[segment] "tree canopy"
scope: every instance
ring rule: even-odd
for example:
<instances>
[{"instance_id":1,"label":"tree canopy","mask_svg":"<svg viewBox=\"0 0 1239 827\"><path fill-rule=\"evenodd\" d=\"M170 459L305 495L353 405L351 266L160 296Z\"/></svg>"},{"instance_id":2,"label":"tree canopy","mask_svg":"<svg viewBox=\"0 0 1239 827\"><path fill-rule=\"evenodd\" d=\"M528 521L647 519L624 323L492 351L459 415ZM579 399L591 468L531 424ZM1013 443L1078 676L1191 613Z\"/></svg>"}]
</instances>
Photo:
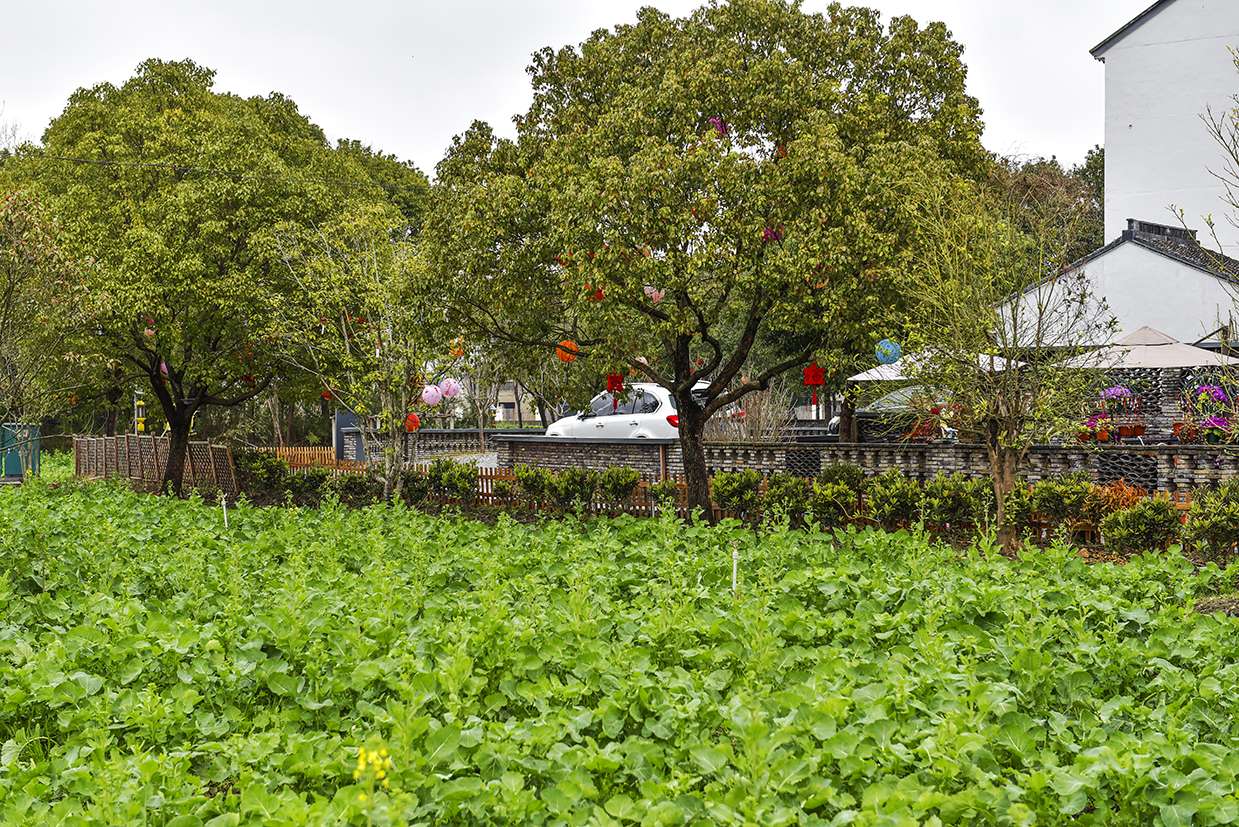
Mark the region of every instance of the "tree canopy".
<instances>
[{"instance_id":1,"label":"tree canopy","mask_svg":"<svg viewBox=\"0 0 1239 827\"><path fill-rule=\"evenodd\" d=\"M279 305L293 297L291 280L279 257L275 234L283 224L307 225L326 220L350 200L383 197L370 176L328 145L322 131L301 114L293 102L279 93L249 99L214 91L214 72L195 63L149 60L124 85L103 84L78 90L44 134L42 147L28 147L16 162L52 199L71 252L96 265L83 270L89 320L76 343L82 354L144 376L169 422L173 444L165 481L179 490L185 446L193 413L208 405L234 405L261 392L279 367L268 329Z\"/></svg>"},{"instance_id":2,"label":"tree canopy","mask_svg":"<svg viewBox=\"0 0 1239 827\"><path fill-rule=\"evenodd\" d=\"M904 293L899 277L917 235L906 187L926 166L979 175L989 160L979 144L980 109L965 90L961 49L943 26L898 17L885 27L876 11L831 5L825 14L810 14L783 0L737 0L710 4L682 19L645 8L635 24L597 32L579 48L543 49L530 67L534 97L513 141L500 139L483 123L459 137L438 169L435 202L426 231L432 257L461 325L547 354L566 341L600 373L624 370L670 389L677 401L692 503L706 503L701 431L710 416L813 357L841 372L887 327L898 324Z\"/></svg>"}]
</instances>

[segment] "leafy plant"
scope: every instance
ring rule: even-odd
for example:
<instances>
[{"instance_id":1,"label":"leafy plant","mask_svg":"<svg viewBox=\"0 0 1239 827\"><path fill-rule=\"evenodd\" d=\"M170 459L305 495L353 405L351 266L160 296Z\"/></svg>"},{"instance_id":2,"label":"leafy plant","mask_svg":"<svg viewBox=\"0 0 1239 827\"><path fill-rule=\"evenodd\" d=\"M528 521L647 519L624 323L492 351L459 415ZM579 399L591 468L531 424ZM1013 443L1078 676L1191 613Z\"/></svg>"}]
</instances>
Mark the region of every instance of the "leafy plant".
<instances>
[{"instance_id":1,"label":"leafy plant","mask_svg":"<svg viewBox=\"0 0 1239 827\"><path fill-rule=\"evenodd\" d=\"M467 504L472 502L477 497L477 469L473 465L440 458L435 460L428 466L426 474L431 492L437 496Z\"/></svg>"},{"instance_id":2,"label":"leafy plant","mask_svg":"<svg viewBox=\"0 0 1239 827\"><path fill-rule=\"evenodd\" d=\"M640 482L640 472L632 468L612 467L606 469L599 474L597 480L597 486L598 492L603 501L612 506L622 506L630 501Z\"/></svg>"},{"instance_id":3,"label":"leafy plant","mask_svg":"<svg viewBox=\"0 0 1239 827\"><path fill-rule=\"evenodd\" d=\"M797 476L781 473L771 474L768 479L765 493L761 500L761 509L766 518L786 518L792 526L798 526L802 524L811 504L812 486L810 481Z\"/></svg>"},{"instance_id":4,"label":"leafy plant","mask_svg":"<svg viewBox=\"0 0 1239 827\"><path fill-rule=\"evenodd\" d=\"M679 496L679 485L673 480L669 479L650 484L647 489L648 495L651 501L662 507L674 507L677 503Z\"/></svg>"},{"instance_id":5,"label":"leafy plant","mask_svg":"<svg viewBox=\"0 0 1239 827\"><path fill-rule=\"evenodd\" d=\"M1146 491L1123 480L1120 480L1103 485L1090 485L1082 509L1082 517L1098 524L1109 514L1129 508L1135 505L1148 495Z\"/></svg>"},{"instance_id":6,"label":"leafy plant","mask_svg":"<svg viewBox=\"0 0 1239 827\"><path fill-rule=\"evenodd\" d=\"M720 472L713 475L711 489L712 497L717 507L724 511L746 518L753 516L756 512L759 501L762 475L754 469L745 469L737 472Z\"/></svg>"},{"instance_id":7,"label":"leafy plant","mask_svg":"<svg viewBox=\"0 0 1239 827\"><path fill-rule=\"evenodd\" d=\"M362 508L383 501L383 481L376 476L369 474L342 474L327 478L319 489L322 497L335 496L341 504L353 508Z\"/></svg>"},{"instance_id":8,"label":"leafy plant","mask_svg":"<svg viewBox=\"0 0 1239 827\"><path fill-rule=\"evenodd\" d=\"M813 483L810 498L810 508L815 521L822 529L830 529L842 526L855 517L860 507L860 501L856 491L845 482L819 479Z\"/></svg>"},{"instance_id":9,"label":"leafy plant","mask_svg":"<svg viewBox=\"0 0 1239 827\"><path fill-rule=\"evenodd\" d=\"M989 522L992 516L994 495L992 487L985 479L971 479L961 474L946 475L940 473L929 480L923 488L922 517L925 522L944 527L949 526L953 529L969 526L978 526Z\"/></svg>"},{"instance_id":10,"label":"leafy plant","mask_svg":"<svg viewBox=\"0 0 1239 827\"><path fill-rule=\"evenodd\" d=\"M822 484L837 483L845 485L858 494L863 493L867 483L867 479L864 469L857 465L849 463L834 463L823 466L817 477L817 482Z\"/></svg>"},{"instance_id":11,"label":"leafy plant","mask_svg":"<svg viewBox=\"0 0 1239 827\"><path fill-rule=\"evenodd\" d=\"M415 471L405 472L402 478L402 485L401 496L404 502L409 505L418 505L425 501L430 493L431 487L430 481L427 475Z\"/></svg>"},{"instance_id":12,"label":"leafy plant","mask_svg":"<svg viewBox=\"0 0 1239 827\"><path fill-rule=\"evenodd\" d=\"M564 510L588 508L592 502L598 485L598 473L592 470L583 468L565 468L555 473L550 488L551 497L559 508Z\"/></svg>"},{"instance_id":13,"label":"leafy plant","mask_svg":"<svg viewBox=\"0 0 1239 827\"><path fill-rule=\"evenodd\" d=\"M553 480L552 472L543 468L524 465L516 465L514 469L514 475L520 492L527 502L534 504L542 502L549 498Z\"/></svg>"},{"instance_id":14,"label":"leafy plant","mask_svg":"<svg viewBox=\"0 0 1239 827\"><path fill-rule=\"evenodd\" d=\"M1032 492L1032 507L1034 512L1056 523L1077 521L1085 518L1087 504L1092 484L1086 474L1069 474L1056 479L1044 480L1034 485Z\"/></svg>"},{"instance_id":15,"label":"leafy plant","mask_svg":"<svg viewBox=\"0 0 1239 827\"><path fill-rule=\"evenodd\" d=\"M1231 480L1212 489L1203 489L1195 492L1184 533L1185 544L1206 559L1224 561L1232 559L1239 544L1239 481Z\"/></svg>"},{"instance_id":16,"label":"leafy plant","mask_svg":"<svg viewBox=\"0 0 1239 827\"><path fill-rule=\"evenodd\" d=\"M1115 512L1105 517L1101 524L1103 539L1108 550L1124 553L1137 553L1164 549L1180 537L1181 524L1178 512L1173 503L1165 498L1157 497L1144 499L1129 508Z\"/></svg>"},{"instance_id":17,"label":"leafy plant","mask_svg":"<svg viewBox=\"0 0 1239 827\"><path fill-rule=\"evenodd\" d=\"M895 468L870 479L865 496L865 504L866 514L885 528L890 529L907 526L915 522L920 512L922 496L921 486Z\"/></svg>"}]
</instances>

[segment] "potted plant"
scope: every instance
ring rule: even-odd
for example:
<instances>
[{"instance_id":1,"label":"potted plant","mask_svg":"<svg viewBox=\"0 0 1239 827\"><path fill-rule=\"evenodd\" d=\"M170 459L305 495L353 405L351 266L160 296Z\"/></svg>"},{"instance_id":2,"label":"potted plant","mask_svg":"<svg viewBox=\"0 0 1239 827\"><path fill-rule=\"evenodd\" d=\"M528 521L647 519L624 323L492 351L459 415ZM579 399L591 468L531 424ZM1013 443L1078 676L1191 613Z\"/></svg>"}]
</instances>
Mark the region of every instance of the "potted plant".
<instances>
[{"instance_id":1,"label":"potted plant","mask_svg":"<svg viewBox=\"0 0 1239 827\"><path fill-rule=\"evenodd\" d=\"M1219 444L1229 440L1231 427L1229 418L1215 414L1205 419L1201 426L1201 433L1206 444Z\"/></svg>"},{"instance_id":2,"label":"potted plant","mask_svg":"<svg viewBox=\"0 0 1239 827\"><path fill-rule=\"evenodd\" d=\"M1115 430L1113 421L1108 414L1102 412L1091 415L1084 424L1081 436L1082 441L1094 440L1100 443L1109 441L1111 434Z\"/></svg>"},{"instance_id":3,"label":"potted plant","mask_svg":"<svg viewBox=\"0 0 1239 827\"><path fill-rule=\"evenodd\" d=\"M1122 385L1117 385L1104 389L1101 393L1101 410L1115 421L1115 429L1120 438L1130 438L1144 435L1146 428L1139 416L1140 408L1140 400L1130 388Z\"/></svg>"}]
</instances>

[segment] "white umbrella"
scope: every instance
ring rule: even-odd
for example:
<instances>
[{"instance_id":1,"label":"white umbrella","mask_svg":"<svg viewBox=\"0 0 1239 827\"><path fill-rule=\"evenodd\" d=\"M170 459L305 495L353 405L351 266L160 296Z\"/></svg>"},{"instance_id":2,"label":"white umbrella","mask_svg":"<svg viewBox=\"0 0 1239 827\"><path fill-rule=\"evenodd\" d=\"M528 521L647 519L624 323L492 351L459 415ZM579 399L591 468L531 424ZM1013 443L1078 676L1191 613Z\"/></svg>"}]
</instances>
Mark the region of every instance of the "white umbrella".
<instances>
[{"instance_id":1,"label":"white umbrella","mask_svg":"<svg viewBox=\"0 0 1239 827\"><path fill-rule=\"evenodd\" d=\"M1158 330L1145 326L1121 338L1114 343L1073 359L1068 363L1074 367L1124 369L1145 369L1211 367L1227 365L1239 365L1238 359L1181 342Z\"/></svg>"}]
</instances>

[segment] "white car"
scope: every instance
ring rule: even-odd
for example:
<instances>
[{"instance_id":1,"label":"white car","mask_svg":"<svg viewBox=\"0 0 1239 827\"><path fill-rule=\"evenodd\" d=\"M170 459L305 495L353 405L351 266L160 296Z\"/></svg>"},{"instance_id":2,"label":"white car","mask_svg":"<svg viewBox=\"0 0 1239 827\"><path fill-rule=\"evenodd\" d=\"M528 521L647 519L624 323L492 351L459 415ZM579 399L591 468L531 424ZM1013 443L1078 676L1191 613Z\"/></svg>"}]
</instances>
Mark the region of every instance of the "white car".
<instances>
[{"instance_id":1,"label":"white car","mask_svg":"<svg viewBox=\"0 0 1239 827\"><path fill-rule=\"evenodd\" d=\"M545 431L548 437L615 439L677 439L679 422L674 400L669 392L659 385L650 383L637 383L628 387L618 400L608 392L600 393L591 400L589 410L557 420Z\"/></svg>"}]
</instances>

